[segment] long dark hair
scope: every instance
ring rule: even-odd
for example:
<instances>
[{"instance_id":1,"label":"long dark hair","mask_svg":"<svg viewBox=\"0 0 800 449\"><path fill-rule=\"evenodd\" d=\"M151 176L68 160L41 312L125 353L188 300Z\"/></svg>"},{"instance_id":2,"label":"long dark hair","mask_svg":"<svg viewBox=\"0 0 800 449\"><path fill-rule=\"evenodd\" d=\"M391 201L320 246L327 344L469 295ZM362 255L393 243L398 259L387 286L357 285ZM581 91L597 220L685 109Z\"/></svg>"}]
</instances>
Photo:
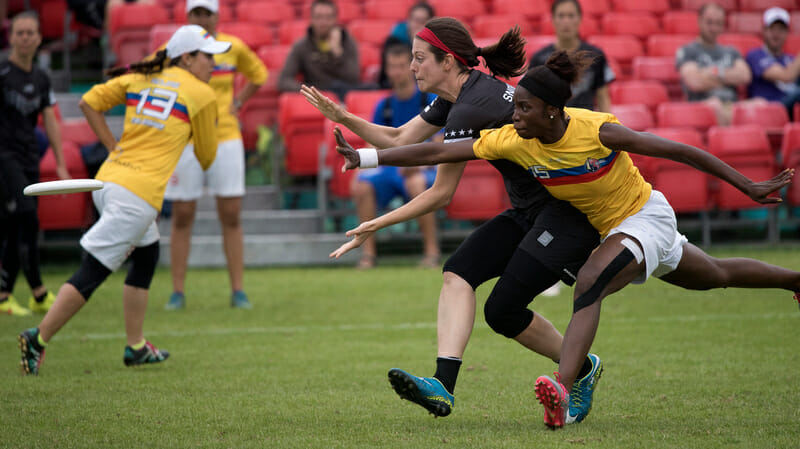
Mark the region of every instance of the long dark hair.
<instances>
[{"instance_id":1,"label":"long dark hair","mask_svg":"<svg viewBox=\"0 0 800 449\"><path fill-rule=\"evenodd\" d=\"M466 61L467 66L457 61L463 71L467 71L471 67L479 65L478 55L483 57L489 70L493 75L508 79L522 74L526 65L525 40L521 36L520 28L516 26L503 34L497 43L481 48L476 46L470 34L464 25L456 19L449 17L432 18L425 26L433 32L447 47ZM443 50L431 45L431 50L437 61L441 62L446 54Z\"/></svg>"},{"instance_id":2,"label":"long dark hair","mask_svg":"<svg viewBox=\"0 0 800 449\"><path fill-rule=\"evenodd\" d=\"M527 89L550 105L562 108L572 95L571 86L580 79L581 75L592 63L595 59L589 51L568 52L560 50L552 53L543 65L534 67L529 70L519 84Z\"/></svg>"},{"instance_id":3,"label":"long dark hair","mask_svg":"<svg viewBox=\"0 0 800 449\"><path fill-rule=\"evenodd\" d=\"M180 60L180 56L172 59L167 58L166 50L159 50L152 59L147 59L125 66L113 68L106 71L106 75L110 78L114 78L129 73L138 73L147 75L160 72L166 68L177 65ZM195 51L187 54L194 55L199 51Z\"/></svg>"}]
</instances>

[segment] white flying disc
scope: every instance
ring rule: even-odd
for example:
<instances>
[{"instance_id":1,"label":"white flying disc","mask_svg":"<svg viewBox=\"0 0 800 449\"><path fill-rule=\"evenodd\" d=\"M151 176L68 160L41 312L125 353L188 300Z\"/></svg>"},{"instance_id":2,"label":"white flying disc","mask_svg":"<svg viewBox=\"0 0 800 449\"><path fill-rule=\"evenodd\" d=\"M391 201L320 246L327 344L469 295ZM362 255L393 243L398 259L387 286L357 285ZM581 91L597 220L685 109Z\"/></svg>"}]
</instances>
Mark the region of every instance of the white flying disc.
<instances>
[{"instance_id":1,"label":"white flying disc","mask_svg":"<svg viewBox=\"0 0 800 449\"><path fill-rule=\"evenodd\" d=\"M25 187L23 193L29 196L49 195L62 194L92 191L102 189L104 185L102 181L91 179L71 179L67 180L63 180L43 182L29 185Z\"/></svg>"}]
</instances>

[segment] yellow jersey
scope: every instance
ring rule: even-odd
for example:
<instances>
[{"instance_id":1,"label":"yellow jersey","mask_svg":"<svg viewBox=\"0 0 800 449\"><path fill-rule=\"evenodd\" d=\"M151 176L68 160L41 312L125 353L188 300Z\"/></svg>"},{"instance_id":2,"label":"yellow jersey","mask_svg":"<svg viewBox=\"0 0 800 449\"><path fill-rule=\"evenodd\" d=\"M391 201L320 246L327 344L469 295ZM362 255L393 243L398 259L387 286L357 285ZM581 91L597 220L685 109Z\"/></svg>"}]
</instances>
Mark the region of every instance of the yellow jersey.
<instances>
[{"instance_id":1,"label":"yellow jersey","mask_svg":"<svg viewBox=\"0 0 800 449\"><path fill-rule=\"evenodd\" d=\"M524 167L545 186L554 197L567 201L587 216L590 222L604 237L625 219L639 211L649 198L652 188L642 177L626 152L612 150L604 146L599 140L599 128L606 123L620 124L614 115L577 108L565 108L565 112L570 119L565 133L559 141L551 144L544 144L538 139L522 139L510 124L498 129L481 131L481 136L473 145L474 154L483 160L506 159Z\"/></svg>"},{"instance_id":2,"label":"yellow jersey","mask_svg":"<svg viewBox=\"0 0 800 449\"><path fill-rule=\"evenodd\" d=\"M238 118L231 113L234 93L234 79L237 72L243 74L249 82L258 85L265 83L268 75L266 67L254 52L242 41L237 37L223 33L218 33L214 37L217 41L232 43L229 51L219 54L214 54L215 65L209 85L213 88L217 100L218 112L217 137L219 142L242 139ZM163 51L166 44L158 48Z\"/></svg>"},{"instance_id":3,"label":"yellow jersey","mask_svg":"<svg viewBox=\"0 0 800 449\"><path fill-rule=\"evenodd\" d=\"M190 138L194 138L195 154L203 169L207 169L216 157L217 142L215 124L217 117L217 105L211 87L184 69L177 67L170 67L158 73L147 75L133 73L120 76L93 87L83 96L83 100L95 110L103 112L119 104L126 104L124 128L117 147L112 150L96 175L96 179L112 182L124 186L160 211L167 183L182 153Z\"/></svg>"}]
</instances>

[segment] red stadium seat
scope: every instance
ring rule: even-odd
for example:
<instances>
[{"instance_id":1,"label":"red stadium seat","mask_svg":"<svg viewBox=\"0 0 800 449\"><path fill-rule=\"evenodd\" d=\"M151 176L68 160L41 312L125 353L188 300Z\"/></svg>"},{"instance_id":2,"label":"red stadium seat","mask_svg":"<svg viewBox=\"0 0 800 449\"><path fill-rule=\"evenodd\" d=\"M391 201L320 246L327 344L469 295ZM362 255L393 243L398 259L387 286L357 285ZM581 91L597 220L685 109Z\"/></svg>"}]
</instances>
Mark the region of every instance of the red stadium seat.
<instances>
[{"instance_id":1,"label":"red stadium seat","mask_svg":"<svg viewBox=\"0 0 800 449\"><path fill-rule=\"evenodd\" d=\"M675 58L677 50L681 47L695 40L696 36L685 34L655 34L648 37L646 41L647 51L647 56L662 57L670 57Z\"/></svg>"},{"instance_id":2,"label":"red stadium seat","mask_svg":"<svg viewBox=\"0 0 800 449\"><path fill-rule=\"evenodd\" d=\"M527 59L529 62L533 55L541 49L557 41L555 35L527 35L529 36L524 36L526 40L526 47ZM487 39L487 43L486 45L494 43L498 40L494 39ZM479 45L483 46L484 44Z\"/></svg>"},{"instance_id":3,"label":"red stadium seat","mask_svg":"<svg viewBox=\"0 0 800 449\"><path fill-rule=\"evenodd\" d=\"M763 27L763 14L758 12L749 12L733 11L728 14L728 26L727 30L732 33L740 33L761 34Z\"/></svg>"},{"instance_id":4,"label":"red stadium seat","mask_svg":"<svg viewBox=\"0 0 800 449\"><path fill-rule=\"evenodd\" d=\"M782 168L793 168L797 171L800 171L800 123L789 123L784 126L781 152L782 156ZM788 186L787 197L789 204L794 205L800 205L800 183L793 182Z\"/></svg>"},{"instance_id":5,"label":"red stadium seat","mask_svg":"<svg viewBox=\"0 0 800 449\"><path fill-rule=\"evenodd\" d=\"M337 124L327 119L324 122L323 136L325 147L325 165L330 171L331 178L328 181L328 191L334 196L338 198L351 198L351 185L353 177L358 173L358 170L349 170L343 173L341 169L345 162L344 158L336 152L336 143L333 131ZM366 142L346 127L339 126L345 139L355 148L365 147L369 146ZM368 117L362 116L362 117L369 121Z\"/></svg>"},{"instance_id":6,"label":"red stadium seat","mask_svg":"<svg viewBox=\"0 0 800 449\"><path fill-rule=\"evenodd\" d=\"M644 104L631 103L627 104L615 104L612 99L611 113L615 115L621 123L627 127L637 131L643 131L654 126L655 124L651 110Z\"/></svg>"},{"instance_id":7,"label":"red stadium seat","mask_svg":"<svg viewBox=\"0 0 800 449\"><path fill-rule=\"evenodd\" d=\"M357 19L350 22L347 29L353 36L358 43L371 43L380 47L393 28L394 22L390 20L374 19Z\"/></svg>"},{"instance_id":8,"label":"red stadium seat","mask_svg":"<svg viewBox=\"0 0 800 449\"><path fill-rule=\"evenodd\" d=\"M156 4L130 3L123 3L112 7L110 14L110 25L111 47L117 58L116 65L123 65L139 61L148 54L150 35L150 28L157 24L169 23L169 15L164 8Z\"/></svg>"},{"instance_id":9,"label":"red stadium seat","mask_svg":"<svg viewBox=\"0 0 800 449\"><path fill-rule=\"evenodd\" d=\"M323 140L323 124L325 117L299 93L283 93L279 98L278 124L280 133L284 141L286 169L291 176L301 176L316 175L318 171L319 147ZM328 97L334 97L332 93L325 93Z\"/></svg>"},{"instance_id":10,"label":"red stadium seat","mask_svg":"<svg viewBox=\"0 0 800 449\"><path fill-rule=\"evenodd\" d=\"M769 179L776 174L775 160L770 148L769 140L764 129L757 125L744 125L735 127L711 127L708 132L708 151L727 163L749 178L757 182ZM720 182L715 202L719 208L729 210L756 208L758 204L728 183Z\"/></svg>"},{"instance_id":11,"label":"red stadium seat","mask_svg":"<svg viewBox=\"0 0 800 449\"><path fill-rule=\"evenodd\" d=\"M711 106L701 102L667 102L659 105L656 111L656 123L658 128L667 128L684 127L696 129L700 132L705 132L711 127L717 125L717 118L715 112Z\"/></svg>"},{"instance_id":12,"label":"red stadium seat","mask_svg":"<svg viewBox=\"0 0 800 449\"><path fill-rule=\"evenodd\" d=\"M675 61L674 57L654 57L647 56L634 58L632 65L632 76L634 80L646 80L657 81L665 86L670 101L678 101L683 99L683 94L680 82L680 77L678 72L675 68Z\"/></svg>"},{"instance_id":13,"label":"red stadium seat","mask_svg":"<svg viewBox=\"0 0 800 449\"><path fill-rule=\"evenodd\" d=\"M612 104L645 104L651 111L655 111L659 104L663 103L668 101L668 93L666 87L657 81L648 81L633 80L629 81L617 81L609 85L609 92Z\"/></svg>"},{"instance_id":14,"label":"red stadium seat","mask_svg":"<svg viewBox=\"0 0 800 449\"><path fill-rule=\"evenodd\" d=\"M39 12L40 28L42 36L45 40L55 39L57 40L64 39L64 21L67 9L67 3L63 0L44 0L40 8L36 8ZM79 29L79 25L75 22L73 17L70 27L73 31Z\"/></svg>"},{"instance_id":15,"label":"red stadium seat","mask_svg":"<svg viewBox=\"0 0 800 449\"><path fill-rule=\"evenodd\" d=\"M465 220L488 220L511 206L510 205L503 180L502 175L486 161L477 160L468 162L457 188L450 203L445 210L448 217L452 219Z\"/></svg>"},{"instance_id":16,"label":"red stadium seat","mask_svg":"<svg viewBox=\"0 0 800 449\"><path fill-rule=\"evenodd\" d=\"M359 62L360 66L361 80L368 83L377 83L381 68L381 50L377 45L366 43L361 43L359 46Z\"/></svg>"},{"instance_id":17,"label":"red stadium seat","mask_svg":"<svg viewBox=\"0 0 800 449\"><path fill-rule=\"evenodd\" d=\"M631 77L631 68L632 60L636 57L645 55L642 45L638 39L629 35L595 35L588 38L589 43L602 49L608 58L613 58L616 62L620 64L622 71L620 79L627 79Z\"/></svg>"},{"instance_id":18,"label":"red stadium seat","mask_svg":"<svg viewBox=\"0 0 800 449\"><path fill-rule=\"evenodd\" d=\"M290 45L306 35L308 31L309 25L308 21L304 18L299 20L285 21L280 24L278 28L278 43L285 45Z\"/></svg>"},{"instance_id":19,"label":"red stadium seat","mask_svg":"<svg viewBox=\"0 0 800 449\"><path fill-rule=\"evenodd\" d=\"M680 9L688 11L699 11L700 7L709 2L706 0L680 0L681 5ZM719 5L726 11L733 11L738 10L737 0L719 0L715 2Z\"/></svg>"},{"instance_id":20,"label":"red stadium seat","mask_svg":"<svg viewBox=\"0 0 800 449\"><path fill-rule=\"evenodd\" d=\"M800 11L790 11L790 34L800 34Z\"/></svg>"},{"instance_id":21,"label":"red stadium seat","mask_svg":"<svg viewBox=\"0 0 800 449\"><path fill-rule=\"evenodd\" d=\"M718 38L718 43L722 45L731 46L737 49L743 58L749 50L762 46L762 40L757 36L753 34L737 33L723 33Z\"/></svg>"},{"instance_id":22,"label":"red stadium seat","mask_svg":"<svg viewBox=\"0 0 800 449\"><path fill-rule=\"evenodd\" d=\"M494 14L515 15L521 15L531 19L537 20L541 17L547 17L550 13L550 2L543 0L529 0L521 2L513 2L506 0L493 0L492 5L492 11Z\"/></svg>"},{"instance_id":23,"label":"red stadium seat","mask_svg":"<svg viewBox=\"0 0 800 449\"><path fill-rule=\"evenodd\" d=\"M697 13L693 11L666 11L662 18L662 22L664 33L671 34L685 34L695 36L699 34L699 27L697 21Z\"/></svg>"},{"instance_id":24,"label":"red stadium seat","mask_svg":"<svg viewBox=\"0 0 800 449\"><path fill-rule=\"evenodd\" d=\"M276 45L272 46L265 46L258 49L257 54L267 67L268 73L267 80L245 104L239 114L245 148L249 150L255 148L259 126L271 126L277 121L278 111L278 101L279 93L276 85L280 70L290 50L290 46ZM244 77L237 77L236 82L237 90L243 86L245 82Z\"/></svg>"},{"instance_id":25,"label":"red stadium seat","mask_svg":"<svg viewBox=\"0 0 800 449\"><path fill-rule=\"evenodd\" d=\"M584 16L579 27L579 35L585 39L592 35L600 33L600 23L598 19L590 16ZM544 20L541 25L540 30L540 34L554 35L555 31L552 22L548 20Z\"/></svg>"},{"instance_id":26,"label":"red stadium seat","mask_svg":"<svg viewBox=\"0 0 800 449\"><path fill-rule=\"evenodd\" d=\"M345 99L345 108L352 113L361 116L369 117L371 123L377 103L391 94L391 90L385 90L352 90L347 93Z\"/></svg>"},{"instance_id":27,"label":"red stadium seat","mask_svg":"<svg viewBox=\"0 0 800 449\"><path fill-rule=\"evenodd\" d=\"M407 17L409 9L413 4L412 0L395 1L373 0L367 0L364 4L364 8L367 19L388 20L396 22L405 20ZM386 33L388 36L388 29Z\"/></svg>"},{"instance_id":28,"label":"red stadium seat","mask_svg":"<svg viewBox=\"0 0 800 449\"><path fill-rule=\"evenodd\" d=\"M79 147L88 144L95 142L99 140L86 119L78 118L74 118L70 119L66 119L60 122L60 128L62 140L74 143Z\"/></svg>"},{"instance_id":29,"label":"red stadium seat","mask_svg":"<svg viewBox=\"0 0 800 449\"><path fill-rule=\"evenodd\" d=\"M261 24L250 22L230 22L226 23L220 23L217 28L221 32L235 36L242 40L251 50L255 51L260 47L267 45L273 44L275 40L273 31L269 28Z\"/></svg>"},{"instance_id":30,"label":"red stadium seat","mask_svg":"<svg viewBox=\"0 0 800 449\"><path fill-rule=\"evenodd\" d=\"M732 113L732 126L741 125L753 124L762 126L768 133L778 133L782 134L784 126L789 122L788 112L782 103L776 102L770 102L763 104L750 104L734 103Z\"/></svg>"},{"instance_id":31,"label":"red stadium seat","mask_svg":"<svg viewBox=\"0 0 800 449\"><path fill-rule=\"evenodd\" d=\"M647 12L659 15L663 14L670 9L669 0L613 0L614 11L629 12Z\"/></svg>"},{"instance_id":32,"label":"red stadium seat","mask_svg":"<svg viewBox=\"0 0 800 449\"><path fill-rule=\"evenodd\" d=\"M91 198L90 193L54 195L41 196L38 200L38 213L41 230L57 230L80 229L87 227L91 218ZM74 178L84 178L88 176L78 145L69 141L63 141L62 146L65 162L70 175ZM55 160L52 150L48 150L40 162L40 181L50 181L58 179L55 173Z\"/></svg>"},{"instance_id":33,"label":"red stadium seat","mask_svg":"<svg viewBox=\"0 0 800 449\"><path fill-rule=\"evenodd\" d=\"M659 22L652 13L644 12L610 12L603 15L601 21L604 34L609 35L631 35L641 39L659 32L661 29Z\"/></svg>"},{"instance_id":34,"label":"red stadium seat","mask_svg":"<svg viewBox=\"0 0 800 449\"><path fill-rule=\"evenodd\" d=\"M677 213L688 213L705 211L710 208L709 178L707 174L688 165L661 158L647 158L650 164L651 176L648 180L656 190L662 192ZM697 130L683 128L655 128L647 131L664 138L701 148L703 147L702 136Z\"/></svg>"},{"instance_id":35,"label":"red stadium seat","mask_svg":"<svg viewBox=\"0 0 800 449\"><path fill-rule=\"evenodd\" d=\"M752 11L761 13L765 10L771 7L780 7L788 11L792 11L797 9L797 2L794 0L739 0L739 11Z\"/></svg>"},{"instance_id":36,"label":"red stadium seat","mask_svg":"<svg viewBox=\"0 0 800 449\"><path fill-rule=\"evenodd\" d=\"M580 2L582 13L584 19L588 16L592 17L597 18L602 15L611 10L611 0L584 0Z\"/></svg>"},{"instance_id":37,"label":"red stadium seat","mask_svg":"<svg viewBox=\"0 0 800 449\"><path fill-rule=\"evenodd\" d=\"M291 5L283 1L279 1L275 0L271 1L258 1L248 0L236 4L236 16L240 22L252 22L264 25L277 25L285 21L295 20L295 10Z\"/></svg>"},{"instance_id":38,"label":"red stadium seat","mask_svg":"<svg viewBox=\"0 0 800 449\"><path fill-rule=\"evenodd\" d=\"M181 25L175 24L159 24L153 26L150 31L148 52L153 53L160 47L166 44L170 38Z\"/></svg>"},{"instance_id":39,"label":"red stadium seat","mask_svg":"<svg viewBox=\"0 0 800 449\"><path fill-rule=\"evenodd\" d=\"M523 35L531 34L533 31L533 27L527 18L517 15L482 15L474 18L472 25L473 36L476 38L484 38L497 40L503 34L515 26L519 26Z\"/></svg>"},{"instance_id":40,"label":"red stadium seat","mask_svg":"<svg viewBox=\"0 0 800 449\"><path fill-rule=\"evenodd\" d=\"M795 55L800 53L800 35L796 34L792 34L787 37L784 46L784 51L788 54Z\"/></svg>"}]
</instances>

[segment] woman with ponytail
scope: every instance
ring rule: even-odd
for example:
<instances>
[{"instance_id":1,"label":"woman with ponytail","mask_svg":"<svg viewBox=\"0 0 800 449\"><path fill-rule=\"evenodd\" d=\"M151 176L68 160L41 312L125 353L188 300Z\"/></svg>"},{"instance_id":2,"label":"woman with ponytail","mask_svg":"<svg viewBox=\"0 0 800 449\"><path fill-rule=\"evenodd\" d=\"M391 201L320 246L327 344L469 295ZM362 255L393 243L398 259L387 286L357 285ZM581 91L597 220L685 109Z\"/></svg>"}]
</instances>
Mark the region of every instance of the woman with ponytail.
<instances>
[{"instance_id":1,"label":"woman with ponytail","mask_svg":"<svg viewBox=\"0 0 800 449\"><path fill-rule=\"evenodd\" d=\"M570 422L575 396L580 394L573 386L596 333L602 299L631 283L641 283L653 275L669 283L692 290L733 287L754 288L779 288L795 292L796 300L800 291L800 273L750 259L716 259L703 252L677 231L675 214L665 197L643 179L627 153L633 153L683 162L728 182L757 202L763 204L778 203L780 198L770 196L791 181L794 169L786 169L768 181L755 183L714 156L697 148L626 128L613 115L565 106L573 83L590 62L586 53L569 54L558 50L543 65L533 68L520 81L514 96L514 123L480 133L480 138L447 145L426 143L375 152L372 148L353 151L338 133L339 150L347 157L346 168L365 167L364 161L401 166L426 165L479 159L511 161L532 174L557 198L568 201L586 215L603 240L577 274L572 318L564 335L558 370L553 378L542 376L536 381L536 395L545 408L544 423L555 429ZM538 276L537 271L531 269L522 276Z\"/></svg>"},{"instance_id":2,"label":"woman with ponytail","mask_svg":"<svg viewBox=\"0 0 800 449\"><path fill-rule=\"evenodd\" d=\"M104 188L93 192L93 201L101 216L79 241L85 252L79 269L60 289L53 305L37 327L23 331L17 338L22 352L22 374L37 374L48 342L86 303L97 287L127 259L132 259L122 294L127 342L122 360L128 366L162 362L169 356L168 352L156 348L143 337L143 325L150 285L159 255L159 235L155 221L161 207L167 182L190 138L194 139L196 156L205 169L210 166L216 155L216 130L217 106L214 93L208 84L214 65L213 55L228 51L231 44L217 41L198 25L187 25L178 29L168 42L165 50L159 51L153 59L109 71L110 81L95 86L82 97L80 107L101 143L111 151L95 177L104 182ZM127 105L123 132L119 143L110 130L102 113L119 104Z\"/></svg>"},{"instance_id":3,"label":"woman with ponytail","mask_svg":"<svg viewBox=\"0 0 800 449\"><path fill-rule=\"evenodd\" d=\"M488 324L497 332L556 362L560 360L561 334L545 317L526 308L533 298L560 280L572 285L580 267L599 242L599 236L583 214L566 202L555 199L524 169L508 161L490 161L503 177L512 207L477 228L445 263L438 308L438 353L434 377L419 377L397 368L389 370L389 379L396 392L403 398L417 403L436 416L448 416L454 404L453 392L464 352L473 328L476 310L475 288L500 275L485 312ZM518 28L510 29L494 45L478 48L463 24L451 17L431 19L413 40L411 69L421 90L439 96L416 117L398 128L375 125L350 113L312 87L302 86L302 94L328 118L347 127L378 149L423 142L443 128L445 144L477 138L481 129L498 128L512 121L514 88L494 77L473 69L482 57L492 75L509 78L525 73L525 43ZM452 198L465 167L465 162L440 165L433 186L399 208L362 224L346 234L355 238L330 254L336 258L359 246L381 228L412 219L446 206ZM574 420L581 421L590 409L595 384L602 370L599 357L591 354L585 358L580 378L573 387L581 393L581 402L573 404Z\"/></svg>"}]
</instances>

